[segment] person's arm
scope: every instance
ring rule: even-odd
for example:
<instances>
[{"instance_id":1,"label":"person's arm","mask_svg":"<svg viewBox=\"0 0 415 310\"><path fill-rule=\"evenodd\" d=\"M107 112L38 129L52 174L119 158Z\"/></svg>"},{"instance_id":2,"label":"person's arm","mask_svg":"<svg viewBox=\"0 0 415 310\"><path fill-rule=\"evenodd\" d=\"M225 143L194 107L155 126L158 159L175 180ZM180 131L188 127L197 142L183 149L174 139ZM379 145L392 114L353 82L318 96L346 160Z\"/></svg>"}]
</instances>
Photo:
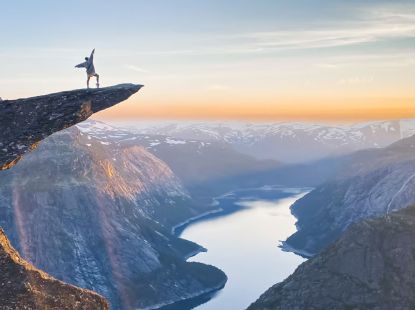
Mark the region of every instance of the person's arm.
<instances>
[{"instance_id":1,"label":"person's arm","mask_svg":"<svg viewBox=\"0 0 415 310\"><path fill-rule=\"evenodd\" d=\"M75 66L75 68L86 68L87 66L87 62L82 62L84 63L81 63Z\"/></svg>"}]
</instances>

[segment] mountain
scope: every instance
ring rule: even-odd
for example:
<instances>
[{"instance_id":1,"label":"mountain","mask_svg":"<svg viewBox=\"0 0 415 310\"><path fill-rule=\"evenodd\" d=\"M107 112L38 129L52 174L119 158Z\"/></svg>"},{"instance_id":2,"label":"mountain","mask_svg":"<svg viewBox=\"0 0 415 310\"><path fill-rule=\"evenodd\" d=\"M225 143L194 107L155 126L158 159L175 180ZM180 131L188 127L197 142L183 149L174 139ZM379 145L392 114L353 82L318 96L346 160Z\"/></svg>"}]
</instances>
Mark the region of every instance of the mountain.
<instances>
[{"instance_id":1,"label":"mountain","mask_svg":"<svg viewBox=\"0 0 415 310\"><path fill-rule=\"evenodd\" d=\"M196 197L204 196L210 198L217 194L221 194L233 188L241 186L241 177L250 174L260 175L281 166L275 160L259 160L235 150L226 143L218 141L210 141L206 142L193 139L188 140L175 138L169 135L141 134L134 130L115 127L97 121L89 120L77 125L82 132L106 144L111 145L115 148L140 145L159 158L166 162L173 171L182 181L187 189Z\"/></svg>"},{"instance_id":2,"label":"mountain","mask_svg":"<svg viewBox=\"0 0 415 310\"><path fill-rule=\"evenodd\" d=\"M295 272L284 281L273 286L248 308L249 310L282 309L375 309L383 310L394 309L415 309L415 242L415 207L413 206L379 218L366 220L350 226L341 238L322 252L299 266Z\"/></svg>"},{"instance_id":3,"label":"mountain","mask_svg":"<svg viewBox=\"0 0 415 310\"><path fill-rule=\"evenodd\" d=\"M11 246L9 241L2 230L0 228L0 284L0 303L2 309L86 309L109 310L109 304L104 298L93 292L66 284L53 278L21 258L17 251Z\"/></svg>"},{"instance_id":4,"label":"mountain","mask_svg":"<svg viewBox=\"0 0 415 310\"><path fill-rule=\"evenodd\" d=\"M23 99L13 100L5 100L1 101L0 123L0 170L8 169L16 164L23 154L35 148L38 142L55 132L76 124L88 118L94 113L110 107L125 100L138 91L143 85L127 84L122 84L114 86L98 89L83 89L68 91Z\"/></svg>"},{"instance_id":5,"label":"mountain","mask_svg":"<svg viewBox=\"0 0 415 310\"><path fill-rule=\"evenodd\" d=\"M131 124L131 128L135 126L141 134L164 135L183 140L195 140L207 142L218 142L228 144L236 151L259 159L271 159L286 163L299 163L318 160L330 156L339 156L363 149L384 147L415 132L415 122L411 120L386 121L348 125L332 125L305 123L288 123L282 122L269 124L265 123L196 123L163 123L144 127Z\"/></svg>"},{"instance_id":6,"label":"mountain","mask_svg":"<svg viewBox=\"0 0 415 310\"><path fill-rule=\"evenodd\" d=\"M125 84L99 90L78 90L24 99L1 101L0 118L0 170L5 170L14 166L21 158L23 154L34 149L39 141L55 132L84 120L97 111L104 109L124 100L139 90L142 85ZM51 309L110 309L107 301L102 297L92 292L72 286L56 280L44 272L38 269L20 257L19 253L12 247L3 230L0 228L0 264L1 268L0 279L0 303L4 309L30 309L34 308ZM16 187L11 187L8 194L13 196L13 204L0 209L2 216L1 221L15 220L17 230L10 233L19 234L22 239L22 246L26 251L31 245L27 243L26 235L21 234L27 229L22 219L26 214L22 212L24 207L15 191ZM1 183L6 172L2 171L0 175ZM27 178L30 178L30 170Z\"/></svg>"},{"instance_id":7,"label":"mountain","mask_svg":"<svg viewBox=\"0 0 415 310\"><path fill-rule=\"evenodd\" d=\"M385 148L361 151L349 156L343 163L343 168L340 168L335 177L321 185L298 201L291 208L292 212L298 219L297 225L298 231L286 240L285 246L288 249L293 249L307 256L314 255L338 238L349 225L367 218L381 216L395 210L407 207L415 202L415 193L414 189L415 181L415 135L401 140Z\"/></svg>"},{"instance_id":8,"label":"mountain","mask_svg":"<svg viewBox=\"0 0 415 310\"><path fill-rule=\"evenodd\" d=\"M29 154L13 169L2 172L0 180L0 224L8 235L11 241L27 260L60 280L95 291L108 298L113 309L129 309L153 307L200 295L221 288L227 280L225 274L214 267L185 261L188 256L203 249L195 244L178 238L170 234L173 226L210 209L195 204L179 180L165 163L143 148L136 145L117 146L95 138L74 127L53 135L42 142L35 151Z\"/></svg>"}]
</instances>

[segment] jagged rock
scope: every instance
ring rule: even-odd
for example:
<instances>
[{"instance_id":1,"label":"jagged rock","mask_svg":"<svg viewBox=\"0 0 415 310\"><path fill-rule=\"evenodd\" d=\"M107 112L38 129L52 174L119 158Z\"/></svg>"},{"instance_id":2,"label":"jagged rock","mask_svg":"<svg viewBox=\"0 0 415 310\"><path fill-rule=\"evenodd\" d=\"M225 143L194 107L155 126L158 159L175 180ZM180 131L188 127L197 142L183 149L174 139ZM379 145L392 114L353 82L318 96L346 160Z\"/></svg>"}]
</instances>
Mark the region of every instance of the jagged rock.
<instances>
[{"instance_id":1,"label":"jagged rock","mask_svg":"<svg viewBox=\"0 0 415 310\"><path fill-rule=\"evenodd\" d=\"M108 302L102 297L94 292L69 285L57 280L40 270L21 258L15 249L10 244L2 229L0 229L0 303L1 309L48 309L65 310L63 309L96 310L105 310L110 309Z\"/></svg>"},{"instance_id":2,"label":"jagged rock","mask_svg":"<svg viewBox=\"0 0 415 310\"><path fill-rule=\"evenodd\" d=\"M349 227L342 237L320 254L299 266L295 273L282 282L272 287L247 309L249 310L282 309L286 310L295 309L376 309L380 310L395 309L415 309L415 234L415 205L391 214L387 217L367 220Z\"/></svg>"},{"instance_id":3,"label":"jagged rock","mask_svg":"<svg viewBox=\"0 0 415 310\"><path fill-rule=\"evenodd\" d=\"M14 166L23 154L35 148L38 142L55 132L63 129L85 120L93 114L125 100L138 91L143 85L127 84L121 84L115 86L98 89L84 89L68 91L23 99L1 101L0 112L0 170L4 170Z\"/></svg>"}]
</instances>

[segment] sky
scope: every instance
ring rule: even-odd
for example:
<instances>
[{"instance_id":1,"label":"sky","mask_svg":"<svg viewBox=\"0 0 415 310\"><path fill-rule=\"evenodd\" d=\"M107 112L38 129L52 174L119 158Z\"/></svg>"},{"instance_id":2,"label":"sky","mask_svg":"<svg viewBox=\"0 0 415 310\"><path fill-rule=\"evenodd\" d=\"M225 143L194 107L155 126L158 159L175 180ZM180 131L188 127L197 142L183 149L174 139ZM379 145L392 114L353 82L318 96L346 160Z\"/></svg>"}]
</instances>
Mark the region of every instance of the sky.
<instances>
[{"instance_id":1,"label":"sky","mask_svg":"<svg viewBox=\"0 0 415 310\"><path fill-rule=\"evenodd\" d=\"M169 0L79 1L33 0L8 1L0 0L2 16L0 20L0 98L13 99L85 87L86 72L73 68L96 47L95 65L103 86L127 82L146 85L139 93L124 103L98 114L99 119L220 119L279 120L327 120L332 121L403 118L415 117L415 1L349 1L219 0Z\"/></svg>"}]
</instances>

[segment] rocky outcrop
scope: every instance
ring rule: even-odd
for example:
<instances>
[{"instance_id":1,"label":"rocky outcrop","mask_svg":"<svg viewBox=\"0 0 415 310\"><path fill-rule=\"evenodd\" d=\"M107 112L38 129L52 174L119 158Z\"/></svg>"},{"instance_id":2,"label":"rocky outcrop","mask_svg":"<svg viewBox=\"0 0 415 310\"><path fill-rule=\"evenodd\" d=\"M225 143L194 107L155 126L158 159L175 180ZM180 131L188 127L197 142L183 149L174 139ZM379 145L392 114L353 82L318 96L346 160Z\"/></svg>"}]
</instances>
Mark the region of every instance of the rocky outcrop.
<instances>
[{"instance_id":1,"label":"rocky outcrop","mask_svg":"<svg viewBox=\"0 0 415 310\"><path fill-rule=\"evenodd\" d=\"M109 310L109 304L105 299L94 292L69 285L57 280L40 270L21 258L15 249L10 244L2 229L0 229L0 301L1 309L56 309L103 310Z\"/></svg>"},{"instance_id":2,"label":"rocky outcrop","mask_svg":"<svg viewBox=\"0 0 415 310\"><path fill-rule=\"evenodd\" d=\"M247 309L249 310L284 309L375 309L383 310L394 309L415 309L415 242L415 207L410 207L381 218L367 220L351 226L341 238L321 253L299 266L295 272L284 281L272 287Z\"/></svg>"},{"instance_id":3,"label":"rocky outcrop","mask_svg":"<svg viewBox=\"0 0 415 310\"><path fill-rule=\"evenodd\" d=\"M130 84L124 84L116 86L93 90L77 90L18 100L0 100L0 170L5 170L15 165L22 155L35 148L38 142L55 132L68 127L86 119L94 113L114 105L126 99L139 90L143 86ZM93 292L66 284L53 278L21 258L17 251L12 248L4 232L0 229L0 304L2 309L109 309L109 304L104 298ZM24 244L15 243L26 250L35 245L27 243L26 236L20 235L26 228L24 222L17 220L16 225L9 232L15 239L18 234L22 239ZM11 206L15 208L16 204L6 204L3 199L0 210L2 222L9 220ZM0 189L5 183L6 171L2 171L0 178ZM19 208L25 207L19 197L15 196ZM27 172L28 179L33 181L31 177L31 172ZM16 193L13 188L9 188L11 194Z\"/></svg>"},{"instance_id":4,"label":"rocky outcrop","mask_svg":"<svg viewBox=\"0 0 415 310\"><path fill-rule=\"evenodd\" d=\"M319 252L336 239L352 224L371 217L378 217L390 212L404 208L415 203L415 136L399 141L384 149L362 151L354 154L344 161L344 166L331 180L320 186L298 201L291 208L292 212L298 219L297 225L298 231L288 239L286 243L287 249L294 249L303 254L311 256Z\"/></svg>"},{"instance_id":5,"label":"rocky outcrop","mask_svg":"<svg viewBox=\"0 0 415 310\"><path fill-rule=\"evenodd\" d=\"M94 113L112 106L125 100L138 91L143 85L125 84L121 84L115 86L98 89L84 89L68 91L52 94L24 99L12 100L2 100L0 106L0 170L7 169L15 165L22 155L36 147L38 142L55 132L63 129L85 120Z\"/></svg>"}]
</instances>

